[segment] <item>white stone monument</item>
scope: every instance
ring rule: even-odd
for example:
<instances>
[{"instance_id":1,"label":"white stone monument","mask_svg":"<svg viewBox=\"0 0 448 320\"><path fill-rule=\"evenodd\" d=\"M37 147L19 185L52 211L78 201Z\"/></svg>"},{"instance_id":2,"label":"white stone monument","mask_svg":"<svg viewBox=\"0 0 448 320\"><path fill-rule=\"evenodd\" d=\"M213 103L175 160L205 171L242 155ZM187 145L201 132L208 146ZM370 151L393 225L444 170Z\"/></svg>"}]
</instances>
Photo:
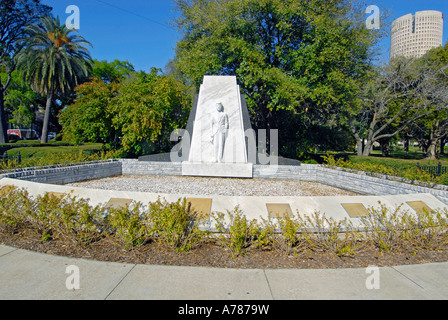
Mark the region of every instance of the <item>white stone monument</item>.
<instances>
[{"instance_id":1,"label":"white stone monument","mask_svg":"<svg viewBox=\"0 0 448 320\"><path fill-rule=\"evenodd\" d=\"M252 178L253 164L248 162L248 150L246 140L246 134L252 134L248 117L247 107L239 87L235 76L205 76L199 92L192 133L188 161L182 162L182 175L188 176L232 177Z\"/></svg>"}]
</instances>

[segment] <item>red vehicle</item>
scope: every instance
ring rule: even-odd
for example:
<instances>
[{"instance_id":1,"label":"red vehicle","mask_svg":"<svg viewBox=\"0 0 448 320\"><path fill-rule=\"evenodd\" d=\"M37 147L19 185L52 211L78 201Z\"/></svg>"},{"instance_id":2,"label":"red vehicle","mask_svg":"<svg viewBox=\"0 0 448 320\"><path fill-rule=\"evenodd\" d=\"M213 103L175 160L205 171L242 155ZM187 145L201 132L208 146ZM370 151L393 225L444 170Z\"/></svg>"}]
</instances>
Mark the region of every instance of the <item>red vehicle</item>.
<instances>
[{"instance_id":1,"label":"red vehicle","mask_svg":"<svg viewBox=\"0 0 448 320\"><path fill-rule=\"evenodd\" d=\"M18 136L20 140L21 139L27 140L31 139L35 139L39 137L38 136L35 130L29 129L8 129L7 132L8 135Z\"/></svg>"}]
</instances>

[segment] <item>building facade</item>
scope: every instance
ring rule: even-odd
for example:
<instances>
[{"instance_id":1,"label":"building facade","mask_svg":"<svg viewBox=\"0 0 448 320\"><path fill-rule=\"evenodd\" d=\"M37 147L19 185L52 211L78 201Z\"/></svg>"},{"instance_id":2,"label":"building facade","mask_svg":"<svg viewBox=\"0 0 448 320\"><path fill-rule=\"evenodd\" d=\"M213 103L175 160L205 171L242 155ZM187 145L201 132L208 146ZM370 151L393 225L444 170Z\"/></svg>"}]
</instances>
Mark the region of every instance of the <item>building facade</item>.
<instances>
[{"instance_id":1,"label":"building facade","mask_svg":"<svg viewBox=\"0 0 448 320\"><path fill-rule=\"evenodd\" d=\"M415 15L409 14L396 19L392 24L391 37L391 44L390 57L391 59L398 56L411 57L420 57L432 48L444 45L443 44L443 21L444 17L442 12L431 10L419 11Z\"/></svg>"}]
</instances>

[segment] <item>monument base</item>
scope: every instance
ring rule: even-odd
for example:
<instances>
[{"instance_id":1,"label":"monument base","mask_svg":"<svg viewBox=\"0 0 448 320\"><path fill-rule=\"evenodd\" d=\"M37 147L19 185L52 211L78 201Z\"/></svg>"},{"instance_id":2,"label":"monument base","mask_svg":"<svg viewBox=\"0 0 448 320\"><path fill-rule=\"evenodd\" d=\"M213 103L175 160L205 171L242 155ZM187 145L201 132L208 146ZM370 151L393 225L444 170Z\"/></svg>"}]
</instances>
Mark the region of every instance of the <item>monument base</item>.
<instances>
[{"instance_id":1,"label":"monument base","mask_svg":"<svg viewBox=\"0 0 448 320\"><path fill-rule=\"evenodd\" d=\"M205 163L183 162L182 165L182 176L194 176L213 177L236 178L253 178L253 164L251 163L246 164L242 163Z\"/></svg>"}]
</instances>

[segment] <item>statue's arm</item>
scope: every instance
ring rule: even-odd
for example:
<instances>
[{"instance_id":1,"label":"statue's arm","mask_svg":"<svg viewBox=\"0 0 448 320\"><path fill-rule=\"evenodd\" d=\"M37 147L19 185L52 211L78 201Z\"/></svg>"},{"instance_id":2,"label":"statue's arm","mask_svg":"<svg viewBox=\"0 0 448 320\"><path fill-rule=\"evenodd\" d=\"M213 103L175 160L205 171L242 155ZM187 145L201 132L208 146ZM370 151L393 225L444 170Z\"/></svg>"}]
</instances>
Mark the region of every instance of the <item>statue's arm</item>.
<instances>
[{"instance_id":1,"label":"statue's arm","mask_svg":"<svg viewBox=\"0 0 448 320\"><path fill-rule=\"evenodd\" d=\"M212 144L214 140L214 136L215 136L217 132L216 131L218 130L215 130L215 121L214 117L212 117L211 122L212 133L211 138L211 140Z\"/></svg>"}]
</instances>

